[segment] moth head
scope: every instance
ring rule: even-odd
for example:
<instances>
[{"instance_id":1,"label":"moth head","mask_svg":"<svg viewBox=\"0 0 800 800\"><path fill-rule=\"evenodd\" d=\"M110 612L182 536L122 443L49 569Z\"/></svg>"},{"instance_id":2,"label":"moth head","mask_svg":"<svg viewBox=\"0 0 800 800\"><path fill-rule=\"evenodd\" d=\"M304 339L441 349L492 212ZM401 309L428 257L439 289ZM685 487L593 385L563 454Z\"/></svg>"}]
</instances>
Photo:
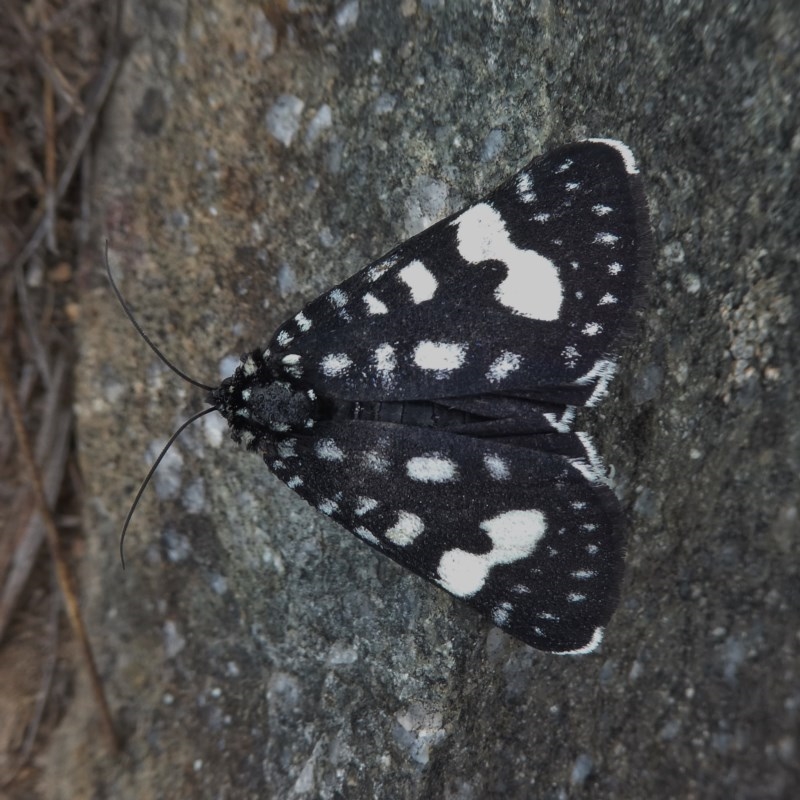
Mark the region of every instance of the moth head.
<instances>
[{"instance_id":1,"label":"moth head","mask_svg":"<svg viewBox=\"0 0 800 800\"><path fill-rule=\"evenodd\" d=\"M232 375L223 381L220 386L210 392L207 399L227 420L234 440L245 443L249 449L263 449L264 439L274 440L276 434L307 430L312 427L317 416L317 400L314 394L282 375L277 374L267 363L262 353L257 350L243 356L240 364Z\"/></svg>"}]
</instances>

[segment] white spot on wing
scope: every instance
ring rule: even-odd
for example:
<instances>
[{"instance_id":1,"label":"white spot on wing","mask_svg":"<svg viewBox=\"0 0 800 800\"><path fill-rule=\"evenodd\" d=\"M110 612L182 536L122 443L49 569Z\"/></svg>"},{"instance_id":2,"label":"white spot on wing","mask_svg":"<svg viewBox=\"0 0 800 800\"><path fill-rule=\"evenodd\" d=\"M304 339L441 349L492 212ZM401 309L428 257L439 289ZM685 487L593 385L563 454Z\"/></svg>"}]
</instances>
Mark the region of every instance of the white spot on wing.
<instances>
[{"instance_id":1,"label":"white spot on wing","mask_svg":"<svg viewBox=\"0 0 800 800\"><path fill-rule=\"evenodd\" d=\"M564 357L566 366L571 369L575 367L580 358L580 351L573 345L568 345L562 351L561 355Z\"/></svg>"},{"instance_id":2,"label":"white spot on wing","mask_svg":"<svg viewBox=\"0 0 800 800\"><path fill-rule=\"evenodd\" d=\"M571 573L572 577L576 579L582 580L591 578L595 576L597 572L590 570L576 570Z\"/></svg>"},{"instance_id":3,"label":"white spot on wing","mask_svg":"<svg viewBox=\"0 0 800 800\"><path fill-rule=\"evenodd\" d=\"M300 312L295 315L294 319L298 327L301 332L307 332L310 328L312 324L310 320L302 313L304 312Z\"/></svg>"},{"instance_id":4,"label":"white spot on wing","mask_svg":"<svg viewBox=\"0 0 800 800\"><path fill-rule=\"evenodd\" d=\"M285 439L277 443L276 449L281 458L287 459L297 457L296 449L297 439Z\"/></svg>"},{"instance_id":5,"label":"white spot on wing","mask_svg":"<svg viewBox=\"0 0 800 800\"><path fill-rule=\"evenodd\" d=\"M354 510L355 516L362 516L375 509L378 505L378 501L374 498L362 496L358 498L358 504Z\"/></svg>"},{"instance_id":6,"label":"white spot on wing","mask_svg":"<svg viewBox=\"0 0 800 800\"><path fill-rule=\"evenodd\" d=\"M321 363L321 367L324 374L329 377L335 377L344 374L353 365L351 359L344 353L330 354L323 357Z\"/></svg>"},{"instance_id":7,"label":"white spot on wing","mask_svg":"<svg viewBox=\"0 0 800 800\"><path fill-rule=\"evenodd\" d=\"M363 454L362 459L364 465L367 470L381 474L388 472L390 465L389 460L377 451L368 451Z\"/></svg>"},{"instance_id":8,"label":"white spot on wing","mask_svg":"<svg viewBox=\"0 0 800 800\"><path fill-rule=\"evenodd\" d=\"M508 602L503 602L492 610L492 620L496 626L501 627L507 624L510 618L511 611L513 610L513 605Z\"/></svg>"},{"instance_id":9,"label":"white spot on wing","mask_svg":"<svg viewBox=\"0 0 800 800\"><path fill-rule=\"evenodd\" d=\"M336 308L342 308L347 304L348 300L347 294L343 290L336 288L329 292L328 297L329 302Z\"/></svg>"},{"instance_id":10,"label":"white spot on wing","mask_svg":"<svg viewBox=\"0 0 800 800\"><path fill-rule=\"evenodd\" d=\"M303 485L303 479L296 475L287 478L286 484L289 488L294 489L298 488L298 487Z\"/></svg>"},{"instance_id":11,"label":"white spot on wing","mask_svg":"<svg viewBox=\"0 0 800 800\"><path fill-rule=\"evenodd\" d=\"M320 512L324 514L329 516L335 512L339 510L339 506L335 501L327 499L323 499L317 507Z\"/></svg>"},{"instance_id":12,"label":"white spot on wing","mask_svg":"<svg viewBox=\"0 0 800 800\"><path fill-rule=\"evenodd\" d=\"M558 318L563 298L563 289L555 264L535 250L518 248L511 240L500 213L488 203L479 203L463 212L452 224L456 226L459 252L466 261L476 265L488 260L498 260L504 262L507 268L507 277L495 289L495 297L500 304L510 309L515 313L531 319L554 320Z\"/></svg>"},{"instance_id":13,"label":"white spot on wing","mask_svg":"<svg viewBox=\"0 0 800 800\"><path fill-rule=\"evenodd\" d=\"M583 335L590 336L595 336L601 333L603 329L599 323L595 322L590 322L585 325L581 332Z\"/></svg>"},{"instance_id":14,"label":"white spot on wing","mask_svg":"<svg viewBox=\"0 0 800 800\"><path fill-rule=\"evenodd\" d=\"M400 270L397 274L399 279L409 287L413 302L417 304L431 299L434 295L438 286L438 282L434 276L422 262L418 260L414 260Z\"/></svg>"},{"instance_id":15,"label":"white spot on wing","mask_svg":"<svg viewBox=\"0 0 800 800\"><path fill-rule=\"evenodd\" d=\"M453 481L457 473L457 468L455 462L439 454L431 454L429 455L410 458L406 463L406 470L409 477L413 480L428 483L443 483Z\"/></svg>"},{"instance_id":16,"label":"white spot on wing","mask_svg":"<svg viewBox=\"0 0 800 800\"><path fill-rule=\"evenodd\" d=\"M594 243L606 245L608 246L613 245L619 240L619 236L616 235L609 232L601 232L596 234L594 239Z\"/></svg>"},{"instance_id":17,"label":"white spot on wing","mask_svg":"<svg viewBox=\"0 0 800 800\"><path fill-rule=\"evenodd\" d=\"M536 200L536 196L533 190L533 181L528 173L523 172L518 175L516 185L519 198L524 203L531 203Z\"/></svg>"},{"instance_id":18,"label":"white spot on wing","mask_svg":"<svg viewBox=\"0 0 800 800\"><path fill-rule=\"evenodd\" d=\"M456 369L464 363L467 347L463 344L444 342L421 341L414 350L414 361L421 369L447 372Z\"/></svg>"},{"instance_id":19,"label":"white spot on wing","mask_svg":"<svg viewBox=\"0 0 800 800\"><path fill-rule=\"evenodd\" d=\"M321 460L338 462L344 460L345 456L344 452L337 446L333 439L329 438L319 439L315 446L315 453Z\"/></svg>"},{"instance_id":20,"label":"white spot on wing","mask_svg":"<svg viewBox=\"0 0 800 800\"><path fill-rule=\"evenodd\" d=\"M398 258L395 254L379 262L370 268L367 273L367 278L372 282L374 282L397 263Z\"/></svg>"},{"instance_id":21,"label":"white spot on wing","mask_svg":"<svg viewBox=\"0 0 800 800\"><path fill-rule=\"evenodd\" d=\"M243 363L242 367L244 374L249 376L254 375L257 369L255 362L252 357L248 355L245 359Z\"/></svg>"},{"instance_id":22,"label":"white spot on wing","mask_svg":"<svg viewBox=\"0 0 800 800\"><path fill-rule=\"evenodd\" d=\"M610 275L614 276L618 275L622 270L622 265L618 262L613 262L608 265L608 270Z\"/></svg>"},{"instance_id":23,"label":"white spot on wing","mask_svg":"<svg viewBox=\"0 0 800 800\"><path fill-rule=\"evenodd\" d=\"M397 365L394 348L389 343L384 343L377 347L374 352L374 356L377 372L384 378L388 378L395 369Z\"/></svg>"},{"instance_id":24,"label":"white spot on wing","mask_svg":"<svg viewBox=\"0 0 800 800\"><path fill-rule=\"evenodd\" d=\"M278 344L282 347L286 346L293 341L294 337L286 331L282 331L278 333L276 340Z\"/></svg>"},{"instance_id":25,"label":"white spot on wing","mask_svg":"<svg viewBox=\"0 0 800 800\"><path fill-rule=\"evenodd\" d=\"M506 460L495 454L485 454L483 458L485 467L491 478L499 481L508 480L510 476L510 471Z\"/></svg>"},{"instance_id":26,"label":"white spot on wing","mask_svg":"<svg viewBox=\"0 0 800 800\"><path fill-rule=\"evenodd\" d=\"M353 532L365 541L377 546L380 546L380 541L375 537L373 533L367 529L363 527L356 527Z\"/></svg>"},{"instance_id":27,"label":"white spot on wing","mask_svg":"<svg viewBox=\"0 0 800 800\"><path fill-rule=\"evenodd\" d=\"M424 530L424 524L420 517L412 513L404 511L400 511L397 516L397 520L395 524L385 532L385 536L388 540L397 545L403 547L410 545Z\"/></svg>"},{"instance_id":28,"label":"white spot on wing","mask_svg":"<svg viewBox=\"0 0 800 800\"><path fill-rule=\"evenodd\" d=\"M521 357L517 354L512 353L508 351L504 351L501 355L492 362L486 374L486 378L492 383L497 383L505 378L511 373L519 369L521 362Z\"/></svg>"},{"instance_id":29,"label":"white spot on wing","mask_svg":"<svg viewBox=\"0 0 800 800\"><path fill-rule=\"evenodd\" d=\"M613 295L609 293L605 293L598 302L598 305L603 305L614 304L618 302L617 298Z\"/></svg>"},{"instance_id":30,"label":"white spot on wing","mask_svg":"<svg viewBox=\"0 0 800 800\"><path fill-rule=\"evenodd\" d=\"M597 204L592 207L592 211L598 216L605 216L612 212L612 208L606 205L602 204Z\"/></svg>"},{"instance_id":31,"label":"white spot on wing","mask_svg":"<svg viewBox=\"0 0 800 800\"><path fill-rule=\"evenodd\" d=\"M388 313L388 308L382 301L370 293L366 293L362 298L366 306L368 315L380 315Z\"/></svg>"},{"instance_id":32,"label":"white spot on wing","mask_svg":"<svg viewBox=\"0 0 800 800\"><path fill-rule=\"evenodd\" d=\"M442 556L437 569L439 584L452 594L463 598L470 597L482 589L492 567L496 565L509 564L527 557L534 551L547 529L545 517L539 510L509 510L481 523L480 527L492 540L492 550L483 554L476 554L457 548L446 551Z\"/></svg>"}]
</instances>

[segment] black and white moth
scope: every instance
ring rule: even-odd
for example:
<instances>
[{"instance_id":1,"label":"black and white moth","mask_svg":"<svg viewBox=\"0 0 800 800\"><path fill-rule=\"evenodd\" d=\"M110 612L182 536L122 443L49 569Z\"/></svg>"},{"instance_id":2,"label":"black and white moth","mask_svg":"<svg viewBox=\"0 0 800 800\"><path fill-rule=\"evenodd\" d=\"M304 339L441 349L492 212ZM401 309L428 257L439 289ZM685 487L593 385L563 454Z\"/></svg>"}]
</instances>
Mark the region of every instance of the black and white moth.
<instances>
[{"instance_id":1,"label":"black and white moth","mask_svg":"<svg viewBox=\"0 0 800 800\"><path fill-rule=\"evenodd\" d=\"M564 146L536 159L488 196L403 243L311 303L279 328L266 348L247 353L233 375L208 394L208 402L227 419L233 440L262 455L269 469L310 504L380 552L473 606L499 627L537 649L578 655L596 649L618 601L624 554L623 514L588 434L571 431L576 407L598 404L615 372L619 335L628 327L646 263L650 228L640 177L630 149L615 140L590 139Z\"/></svg>"}]
</instances>

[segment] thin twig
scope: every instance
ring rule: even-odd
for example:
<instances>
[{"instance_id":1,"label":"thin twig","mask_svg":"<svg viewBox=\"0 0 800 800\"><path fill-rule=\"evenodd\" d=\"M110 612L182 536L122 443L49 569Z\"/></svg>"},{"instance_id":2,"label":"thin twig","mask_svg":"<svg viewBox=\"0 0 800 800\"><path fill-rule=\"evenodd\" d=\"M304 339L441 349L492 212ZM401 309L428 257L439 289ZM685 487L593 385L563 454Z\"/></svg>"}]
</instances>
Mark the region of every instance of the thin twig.
<instances>
[{"instance_id":1,"label":"thin twig","mask_svg":"<svg viewBox=\"0 0 800 800\"><path fill-rule=\"evenodd\" d=\"M51 513L40 474L34 456L25 426L5 353L0 348L0 382L14 427L21 455L30 475L39 512L44 522L48 542L69 621L78 641L94 695L99 708L109 747L115 752L119 752L119 742L88 637L73 587L72 577L61 551L58 531Z\"/></svg>"},{"instance_id":2,"label":"thin twig","mask_svg":"<svg viewBox=\"0 0 800 800\"><path fill-rule=\"evenodd\" d=\"M83 106L80 100L57 67L52 62L36 49L35 38L25 21L11 4L4 3L5 11L11 19L18 33L27 47L33 52L34 60L41 74L50 81L54 89L61 99L79 115L83 113Z\"/></svg>"},{"instance_id":3,"label":"thin twig","mask_svg":"<svg viewBox=\"0 0 800 800\"><path fill-rule=\"evenodd\" d=\"M33 713L26 727L25 737L17 757L17 762L4 779L0 786L4 788L10 786L16 777L29 761L51 691L59 656L58 650L59 628L58 622L61 606L61 597L56 585L52 592L50 613L47 625L47 657ZM58 583L54 570L53 575L53 583Z\"/></svg>"},{"instance_id":4,"label":"thin twig","mask_svg":"<svg viewBox=\"0 0 800 800\"><path fill-rule=\"evenodd\" d=\"M63 482L69 450L69 444L72 427L72 412L68 405L64 407L64 394L68 365L67 359L62 355L55 357L53 385L47 391L36 437L35 453L36 461L40 466L49 507L54 505ZM34 512L17 522L22 534L15 538L12 560L0 592L0 642L2 642L13 614L33 569L45 535L44 525L41 516Z\"/></svg>"},{"instance_id":5,"label":"thin twig","mask_svg":"<svg viewBox=\"0 0 800 800\"><path fill-rule=\"evenodd\" d=\"M121 61L117 55L110 55L102 68L102 77L94 96L90 102L82 122L81 129L73 145L56 187L55 202L60 202L69 186L98 119L99 114L116 77ZM14 259L14 266L27 263L42 241L47 230L44 209L40 209L33 231L24 247Z\"/></svg>"}]
</instances>

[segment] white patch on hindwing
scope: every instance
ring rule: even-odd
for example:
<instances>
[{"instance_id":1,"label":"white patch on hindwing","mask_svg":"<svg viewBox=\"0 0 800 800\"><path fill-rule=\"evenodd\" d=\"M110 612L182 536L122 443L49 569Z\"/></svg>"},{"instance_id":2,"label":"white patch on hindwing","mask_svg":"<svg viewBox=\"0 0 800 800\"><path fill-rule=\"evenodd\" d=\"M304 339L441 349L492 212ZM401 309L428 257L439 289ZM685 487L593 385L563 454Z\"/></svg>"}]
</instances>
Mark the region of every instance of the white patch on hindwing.
<instances>
[{"instance_id":1,"label":"white patch on hindwing","mask_svg":"<svg viewBox=\"0 0 800 800\"><path fill-rule=\"evenodd\" d=\"M486 453L483 458L484 465L491 478L498 481L508 480L510 477L510 472L507 461L496 454Z\"/></svg>"},{"instance_id":2,"label":"white patch on hindwing","mask_svg":"<svg viewBox=\"0 0 800 800\"><path fill-rule=\"evenodd\" d=\"M390 467L390 462L384 455L377 451L365 451L361 457L362 464L368 471L380 474L384 474L388 472Z\"/></svg>"},{"instance_id":3,"label":"white patch on hindwing","mask_svg":"<svg viewBox=\"0 0 800 800\"><path fill-rule=\"evenodd\" d=\"M435 371L443 374L459 368L465 360L467 348L465 344L449 342L435 342L426 340L418 343L414 350L413 357L416 365L425 370Z\"/></svg>"},{"instance_id":4,"label":"white patch on hindwing","mask_svg":"<svg viewBox=\"0 0 800 800\"><path fill-rule=\"evenodd\" d=\"M487 380L492 383L497 383L504 379L510 374L518 370L522 360L520 355L505 350L501 355L494 360L490 366L486 374Z\"/></svg>"},{"instance_id":5,"label":"white patch on hindwing","mask_svg":"<svg viewBox=\"0 0 800 800\"><path fill-rule=\"evenodd\" d=\"M362 526L360 526L353 529L353 532L362 539L376 546L380 547L382 542L370 531Z\"/></svg>"},{"instance_id":6,"label":"white patch on hindwing","mask_svg":"<svg viewBox=\"0 0 800 800\"><path fill-rule=\"evenodd\" d=\"M403 547L410 545L424 530L424 524L421 518L413 513L400 510L397 515L397 520L394 525L385 531L385 537L394 544Z\"/></svg>"},{"instance_id":7,"label":"white patch on hindwing","mask_svg":"<svg viewBox=\"0 0 800 800\"><path fill-rule=\"evenodd\" d=\"M336 377L341 375L348 371L354 362L344 353L332 353L324 356L320 363L321 368L324 374L328 377Z\"/></svg>"},{"instance_id":8,"label":"white patch on hindwing","mask_svg":"<svg viewBox=\"0 0 800 800\"><path fill-rule=\"evenodd\" d=\"M317 507L319 511L327 516L331 515L339 510L339 505L335 501L325 498L319 503Z\"/></svg>"},{"instance_id":9,"label":"white patch on hindwing","mask_svg":"<svg viewBox=\"0 0 800 800\"><path fill-rule=\"evenodd\" d=\"M406 464L406 471L409 477L413 480L425 483L444 483L453 481L457 475L457 467L454 461L438 453L433 453L423 456L409 458Z\"/></svg>"},{"instance_id":10,"label":"white patch on hindwing","mask_svg":"<svg viewBox=\"0 0 800 800\"><path fill-rule=\"evenodd\" d=\"M394 347L388 343L383 343L376 348L374 352L374 358L376 370L380 376L384 379L388 378L397 366L397 362Z\"/></svg>"},{"instance_id":11,"label":"white patch on hindwing","mask_svg":"<svg viewBox=\"0 0 800 800\"><path fill-rule=\"evenodd\" d=\"M378 501L374 498L363 496L358 497L358 503L354 510L354 516L362 516L375 509L379 505Z\"/></svg>"},{"instance_id":12,"label":"white patch on hindwing","mask_svg":"<svg viewBox=\"0 0 800 800\"><path fill-rule=\"evenodd\" d=\"M345 460L345 454L336 444L333 439L329 438L319 439L315 446L315 454L321 459L326 461L339 462Z\"/></svg>"},{"instance_id":13,"label":"white patch on hindwing","mask_svg":"<svg viewBox=\"0 0 800 800\"><path fill-rule=\"evenodd\" d=\"M476 554L457 548L446 551L441 557L437 571L439 584L453 595L463 598L467 598L479 592L485 584L492 567L515 562L531 555L547 531L547 526L544 514L536 509L507 511L480 523L480 527L491 539L493 547L488 553Z\"/></svg>"},{"instance_id":14,"label":"white patch on hindwing","mask_svg":"<svg viewBox=\"0 0 800 800\"><path fill-rule=\"evenodd\" d=\"M495 297L498 302L515 313L530 319L549 321L558 319L563 299L563 288L555 264L535 250L518 248L510 239L506 226L499 212L489 204L484 202L467 209L451 224L457 227L457 237L459 253L469 264L477 265L489 260L502 261L507 267L507 276L496 288Z\"/></svg>"}]
</instances>

